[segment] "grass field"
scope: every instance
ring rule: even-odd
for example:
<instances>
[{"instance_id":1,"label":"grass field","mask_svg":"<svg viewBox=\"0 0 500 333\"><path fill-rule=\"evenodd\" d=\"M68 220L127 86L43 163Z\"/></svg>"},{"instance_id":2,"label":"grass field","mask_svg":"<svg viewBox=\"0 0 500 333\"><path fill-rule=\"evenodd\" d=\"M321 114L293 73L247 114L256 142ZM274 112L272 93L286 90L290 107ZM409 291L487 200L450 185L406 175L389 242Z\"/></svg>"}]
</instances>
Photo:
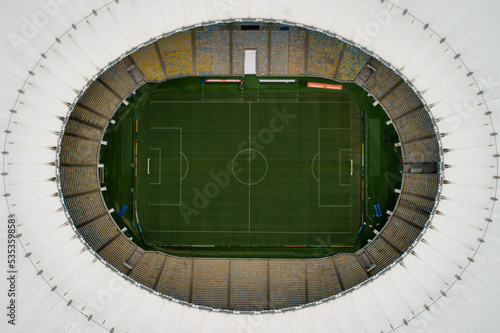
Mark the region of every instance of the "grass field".
<instances>
[{"instance_id":1,"label":"grass field","mask_svg":"<svg viewBox=\"0 0 500 333\"><path fill-rule=\"evenodd\" d=\"M147 249L157 249L165 245L214 245L239 247L195 248L160 248L174 254L213 256L317 257L339 252L354 251L364 244L374 228L379 229L387 217L379 218L371 217L372 203L366 202L367 218L371 224L364 229L357 244L352 246L361 224L361 130L360 107L368 110L365 122L367 144L379 150L376 155L367 149L366 187L375 190L367 194L381 204L383 211L393 208L396 198L392 190L397 184L400 165L396 163L398 151L390 144L383 143L383 135L394 135L393 129L385 125L385 114L370 104L370 98L354 85L345 85L343 92L321 91L306 88L307 79L301 78L296 85L260 85L255 78L245 78L245 90L241 91L236 85L201 84L197 78L187 78L143 87L115 117L117 124L108 130L106 137L108 144L103 150L101 160L106 164L106 202L117 210L124 203L133 208L133 193L134 117L136 108L139 115L137 196L139 221L144 239L140 235L135 217L130 209L123 219L115 218L118 224L128 227L127 234ZM281 248L288 245L307 245L315 248ZM369 166L372 162L375 167L372 177ZM320 82L331 82L323 79L311 79Z\"/></svg>"},{"instance_id":2,"label":"grass field","mask_svg":"<svg viewBox=\"0 0 500 333\"><path fill-rule=\"evenodd\" d=\"M329 235L335 242L342 243L358 231L360 224L360 125L359 112L346 97L324 94L321 99L304 97L297 101L278 102L241 101L169 101L167 96L157 96L139 112L138 185L138 216L146 239L150 244L255 245L304 245L315 244L317 235ZM275 98L280 99L280 94L276 93Z\"/></svg>"}]
</instances>

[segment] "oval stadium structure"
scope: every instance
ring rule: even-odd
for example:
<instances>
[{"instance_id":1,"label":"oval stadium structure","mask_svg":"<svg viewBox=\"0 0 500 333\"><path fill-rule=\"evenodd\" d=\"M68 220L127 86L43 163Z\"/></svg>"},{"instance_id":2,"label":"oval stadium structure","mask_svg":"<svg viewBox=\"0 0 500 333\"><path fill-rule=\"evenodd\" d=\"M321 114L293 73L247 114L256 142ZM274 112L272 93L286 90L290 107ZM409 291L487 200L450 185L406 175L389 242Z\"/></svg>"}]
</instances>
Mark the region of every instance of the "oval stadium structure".
<instances>
[{"instance_id":1,"label":"oval stadium structure","mask_svg":"<svg viewBox=\"0 0 500 333\"><path fill-rule=\"evenodd\" d=\"M465 1L297 1L230 0L136 1L89 1L43 0L4 4L2 19L2 123L5 133L2 152L4 188L2 210L5 216L0 240L5 278L1 284L5 314L0 322L4 332L273 332L280 331L295 332L442 332L497 331L498 289L496 285L499 245L496 208L498 179L497 110L500 75L497 16L500 8L493 0L478 5ZM384 228L360 251L316 259L274 259L184 258L139 248L116 224L101 192L99 155L105 131L115 124L114 113L143 84L190 76L243 76L242 46L257 49L257 76L314 76L358 84L382 106L398 134L405 169L398 200ZM251 35L237 32L243 21L261 30Z\"/></svg>"}]
</instances>

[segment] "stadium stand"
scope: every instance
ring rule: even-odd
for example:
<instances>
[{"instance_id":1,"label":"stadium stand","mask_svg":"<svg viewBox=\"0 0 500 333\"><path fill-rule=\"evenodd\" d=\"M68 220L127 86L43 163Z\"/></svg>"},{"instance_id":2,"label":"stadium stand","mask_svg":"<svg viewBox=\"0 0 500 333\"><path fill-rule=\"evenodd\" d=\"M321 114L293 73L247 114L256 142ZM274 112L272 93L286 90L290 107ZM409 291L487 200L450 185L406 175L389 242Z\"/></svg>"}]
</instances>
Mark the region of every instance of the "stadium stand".
<instances>
[{"instance_id":1,"label":"stadium stand","mask_svg":"<svg viewBox=\"0 0 500 333\"><path fill-rule=\"evenodd\" d=\"M110 243L105 246L99 253L99 254L104 260L123 273L126 273L129 269L123 265L125 261L135 249L135 245L131 242L121 233L119 236Z\"/></svg>"},{"instance_id":2,"label":"stadium stand","mask_svg":"<svg viewBox=\"0 0 500 333\"><path fill-rule=\"evenodd\" d=\"M370 55L358 48L349 44L345 43L345 47L344 54L340 65L339 70L335 79L342 82L349 82L354 81L365 65L370 58Z\"/></svg>"},{"instance_id":3,"label":"stadium stand","mask_svg":"<svg viewBox=\"0 0 500 333\"><path fill-rule=\"evenodd\" d=\"M354 254L339 254L333 258L336 264L340 271L340 278L342 281L345 289L347 290L367 279L367 274L360 263L357 259Z\"/></svg>"},{"instance_id":4,"label":"stadium stand","mask_svg":"<svg viewBox=\"0 0 500 333\"><path fill-rule=\"evenodd\" d=\"M114 223L109 216L110 215L105 215L91 222L84 225L78 229L89 245L95 250L100 248L108 241L114 236L116 235L118 231Z\"/></svg>"},{"instance_id":5,"label":"stadium stand","mask_svg":"<svg viewBox=\"0 0 500 333\"><path fill-rule=\"evenodd\" d=\"M249 311L256 311L268 308L267 297L268 284L267 277L267 260L251 259L232 259L231 265L230 308Z\"/></svg>"},{"instance_id":6,"label":"stadium stand","mask_svg":"<svg viewBox=\"0 0 500 333\"><path fill-rule=\"evenodd\" d=\"M405 161L410 162L439 162L439 146L436 137L430 137L425 139L403 143L402 146L403 154Z\"/></svg>"},{"instance_id":7,"label":"stadium stand","mask_svg":"<svg viewBox=\"0 0 500 333\"><path fill-rule=\"evenodd\" d=\"M161 59L159 59L157 50L154 42L141 48L130 55L134 62L138 68L143 74L146 80L152 82L164 81L166 78L160 63Z\"/></svg>"},{"instance_id":8,"label":"stadium stand","mask_svg":"<svg viewBox=\"0 0 500 333\"><path fill-rule=\"evenodd\" d=\"M337 39L318 32L311 32L310 35L309 58L309 67L308 74L314 76L333 77L338 64L339 58L343 43Z\"/></svg>"},{"instance_id":9,"label":"stadium stand","mask_svg":"<svg viewBox=\"0 0 500 333\"><path fill-rule=\"evenodd\" d=\"M191 35L191 31L184 31L158 40L157 43L164 65L168 78L192 75L193 71L192 50Z\"/></svg>"},{"instance_id":10,"label":"stadium stand","mask_svg":"<svg viewBox=\"0 0 500 333\"><path fill-rule=\"evenodd\" d=\"M376 265L375 269L377 273L381 271L392 263L396 259L401 255L379 237L377 237L370 243L365 247L365 251L375 263Z\"/></svg>"},{"instance_id":11,"label":"stadium stand","mask_svg":"<svg viewBox=\"0 0 500 333\"><path fill-rule=\"evenodd\" d=\"M167 256L165 264L162 271L161 270L156 290L157 291L166 295L170 295L171 288L174 274L175 274L175 269L177 261L177 258L172 256Z\"/></svg>"},{"instance_id":12,"label":"stadium stand","mask_svg":"<svg viewBox=\"0 0 500 333\"><path fill-rule=\"evenodd\" d=\"M306 287L305 280L305 264L304 260L294 260L293 264L288 260L269 260L270 290L270 308L286 308L291 307L297 304L305 304L305 291Z\"/></svg>"},{"instance_id":13,"label":"stadium stand","mask_svg":"<svg viewBox=\"0 0 500 333\"><path fill-rule=\"evenodd\" d=\"M306 53L305 44L305 37L306 33L304 29L298 28L290 28L289 35L289 48L288 55L289 53L288 64L288 75L305 75L305 51Z\"/></svg>"},{"instance_id":14,"label":"stadium stand","mask_svg":"<svg viewBox=\"0 0 500 333\"><path fill-rule=\"evenodd\" d=\"M202 305L214 308L226 308L228 299L228 284L230 259L202 259L194 261L193 274L192 303Z\"/></svg>"},{"instance_id":15,"label":"stadium stand","mask_svg":"<svg viewBox=\"0 0 500 333\"><path fill-rule=\"evenodd\" d=\"M190 291L192 280L193 260L189 259L173 257L169 257L162 273L157 289L158 291L177 299L189 302L191 293Z\"/></svg>"},{"instance_id":16,"label":"stadium stand","mask_svg":"<svg viewBox=\"0 0 500 333\"><path fill-rule=\"evenodd\" d=\"M386 97L382 98L381 103L389 113L392 118L396 118L413 109L422 105L422 103L419 99L415 92L406 84L400 84L395 90L389 93Z\"/></svg>"},{"instance_id":17,"label":"stadium stand","mask_svg":"<svg viewBox=\"0 0 500 333\"><path fill-rule=\"evenodd\" d=\"M412 209L405 206L399 205L396 209L394 213L394 216L398 216L407 221L409 221L418 226L422 228L424 227L430 215L422 211L417 211Z\"/></svg>"},{"instance_id":18,"label":"stadium stand","mask_svg":"<svg viewBox=\"0 0 500 333\"><path fill-rule=\"evenodd\" d=\"M383 229L382 235L402 252L406 251L418 236L421 230L409 224L397 217L393 216Z\"/></svg>"},{"instance_id":19,"label":"stadium stand","mask_svg":"<svg viewBox=\"0 0 500 333\"><path fill-rule=\"evenodd\" d=\"M372 67L376 69L375 73L373 74L365 85L364 88L370 92L373 96L379 100L397 83L402 79L393 71L388 67L376 59L371 58L369 63Z\"/></svg>"},{"instance_id":20,"label":"stadium stand","mask_svg":"<svg viewBox=\"0 0 500 333\"><path fill-rule=\"evenodd\" d=\"M127 97L137 86L135 82L132 78L127 71L127 67L123 60L118 62L103 73L100 78L104 82L112 89L116 92L123 98Z\"/></svg>"},{"instance_id":21,"label":"stadium stand","mask_svg":"<svg viewBox=\"0 0 500 333\"><path fill-rule=\"evenodd\" d=\"M289 38L288 31L281 31L274 28L271 32L271 71L270 75L278 76L281 75L288 75L289 43Z\"/></svg>"},{"instance_id":22,"label":"stadium stand","mask_svg":"<svg viewBox=\"0 0 500 333\"><path fill-rule=\"evenodd\" d=\"M71 111L70 119L74 119L80 122L88 124L95 127L104 128L109 121L109 117L104 116L93 110L90 110L80 104L76 104L72 112Z\"/></svg>"},{"instance_id":23,"label":"stadium stand","mask_svg":"<svg viewBox=\"0 0 500 333\"><path fill-rule=\"evenodd\" d=\"M157 252L145 252L133 268L129 275L129 277L146 286L153 289L157 278L160 273L161 266L165 257L165 254Z\"/></svg>"},{"instance_id":24,"label":"stadium stand","mask_svg":"<svg viewBox=\"0 0 500 333\"><path fill-rule=\"evenodd\" d=\"M121 102L114 94L103 85L97 81L94 81L87 89L83 95L79 100L79 104L80 103L103 115L103 116L110 117L116 109Z\"/></svg>"},{"instance_id":25,"label":"stadium stand","mask_svg":"<svg viewBox=\"0 0 500 333\"><path fill-rule=\"evenodd\" d=\"M415 111L407 113L396 119L394 121L395 126L398 128L398 132L400 136L401 141L405 142L409 141L434 134L434 127L431 119L428 114L423 107Z\"/></svg>"},{"instance_id":26,"label":"stadium stand","mask_svg":"<svg viewBox=\"0 0 500 333\"><path fill-rule=\"evenodd\" d=\"M64 195L72 195L72 194L85 192L97 189L99 189L97 167L68 167L62 166L61 169L60 176L61 188Z\"/></svg>"},{"instance_id":27,"label":"stadium stand","mask_svg":"<svg viewBox=\"0 0 500 333\"><path fill-rule=\"evenodd\" d=\"M420 197L411 195L407 193L402 193L400 199L400 203L412 208L424 211L425 212L429 213L431 212L434 205L434 200L432 199L425 198L425 199Z\"/></svg>"},{"instance_id":28,"label":"stadium stand","mask_svg":"<svg viewBox=\"0 0 500 333\"><path fill-rule=\"evenodd\" d=\"M102 200L102 196L100 192L93 192L93 193L72 197L65 197L65 202L72 219L76 226L86 221L107 211Z\"/></svg>"},{"instance_id":29,"label":"stadium stand","mask_svg":"<svg viewBox=\"0 0 500 333\"><path fill-rule=\"evenodd\" d=\"M431 198L435 198L438 193L439 188L440 178L438 174L405 174L404 179L402 191L407 192L414 193L418 195L425 196Z\"/></svg>"},{"instance_id":30,"label":"stadium stand","mask_svg":"<svg viewBox=\"0 0 500 333\"><path fill-rule=\"evenodd\" d=\"M65 129L65 133L71 133L80 136L86 137L90 139L97 140L101 140L102 135L103 133L102 128L95 127L87 124L70 119L67 123Z\"/></svg>"},{"instance_id":31,"label":"stadium stand","mask_svg":"<svg viewBox=\"0 0 500 333\"><path fill-rule=\"evenodd\" d=\"M342 291L330 258L324 259L307 260L308 289L308 302L314 302L320 300L328 296L340 293Z\"/></svg>"},{"instance_id":32,"label":"stadium stand","mask_svg":"<svg viewBox=\"0 0 500 333\"><path fill-rule=\"evenodd\" d=\"M97 164L97 155L99 148L100 144L96 142L88 141L78 138L71 136L65 135L62 140L61 147L61 156L60 156L62 164Z\"/></svg>"},{"instance_id":33,"label":"stadium stand","mask_svg":"<svg viewBox=\"0 0 500 333\"><path fill-rule=\"evenodd\" d=\"M212 34L212 73L215 75L230 75L230 60L229 37L229 30L221 30L220 26L216 25L210 27Z\"/></svg>"},{"instance_id":34,"label":"stadium stand","mask_svg":"<svg viewBox=\"0 0 500 333\"><path fill-rule=\"evenodd\" d=\"M244 74L244 49L253 49L257 50L257 75L262 76L267 75L268 59L268 53L267 49L268 41L268 31L263 29L259 31L254 31L234 30L233 33L233 74L240 76Z\"/></svg>"},{"instance_id":35,"label":"stadium stand","mask_svg":"<svg viewBox=\"0 0 500 333\"><path fill-rule=\"evenodd\" d=\"M212 34L208 27L201 27L196 30L196 65L197 75L212 75Z\"/></svg>"}]
</instances>

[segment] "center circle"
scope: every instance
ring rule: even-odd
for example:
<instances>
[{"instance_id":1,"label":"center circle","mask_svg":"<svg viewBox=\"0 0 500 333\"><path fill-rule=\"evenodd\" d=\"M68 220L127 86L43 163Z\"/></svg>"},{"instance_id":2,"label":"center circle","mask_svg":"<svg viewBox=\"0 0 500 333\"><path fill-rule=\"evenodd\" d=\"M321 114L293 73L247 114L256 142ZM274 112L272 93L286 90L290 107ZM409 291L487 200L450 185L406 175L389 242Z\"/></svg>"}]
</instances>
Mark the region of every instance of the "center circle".
<instances>
[{"instance_id":1,"label":"center circle","mask_svg":"<svg viewBox=\"0 0 500 333\"><path fill-rule=\"evenodd\" d=\"M268 170L268 163L266 157L259 151L251 148L240 151L234 158L231 165L233 176L241 183L245 185L255 185L263 181L267 174Z\"/></svg>"}]
</instances>

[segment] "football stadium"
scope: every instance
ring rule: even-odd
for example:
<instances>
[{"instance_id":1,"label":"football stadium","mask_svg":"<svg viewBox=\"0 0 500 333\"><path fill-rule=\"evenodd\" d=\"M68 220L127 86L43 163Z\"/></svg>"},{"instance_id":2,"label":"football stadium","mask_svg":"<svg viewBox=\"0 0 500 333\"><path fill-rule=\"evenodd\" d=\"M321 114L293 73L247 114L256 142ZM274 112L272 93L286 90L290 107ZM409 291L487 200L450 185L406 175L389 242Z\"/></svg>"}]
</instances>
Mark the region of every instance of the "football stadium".
<instances>
[{"instance_id":1,"label":"football stadium","mask_svg":"<svg viewBox=\"0 0 500 333\"><path fill-rule=\"evenodd\" d=\"M496 330L497 287L495 282L499 231L495 224L498 178L497 117L498 35L493 33L499 8L492 0L479 9L466 2L348 1L285 2L200 0L184 1L53 1L33 2L32 9L11 2L4 13L3 96L5 137L3 150L4 208L3 238L6 279L2 284L7 314L1 322L3 331L127 332L146 331L210 332L343 331L359 332Z\"/></svg>"}]
</instances>

